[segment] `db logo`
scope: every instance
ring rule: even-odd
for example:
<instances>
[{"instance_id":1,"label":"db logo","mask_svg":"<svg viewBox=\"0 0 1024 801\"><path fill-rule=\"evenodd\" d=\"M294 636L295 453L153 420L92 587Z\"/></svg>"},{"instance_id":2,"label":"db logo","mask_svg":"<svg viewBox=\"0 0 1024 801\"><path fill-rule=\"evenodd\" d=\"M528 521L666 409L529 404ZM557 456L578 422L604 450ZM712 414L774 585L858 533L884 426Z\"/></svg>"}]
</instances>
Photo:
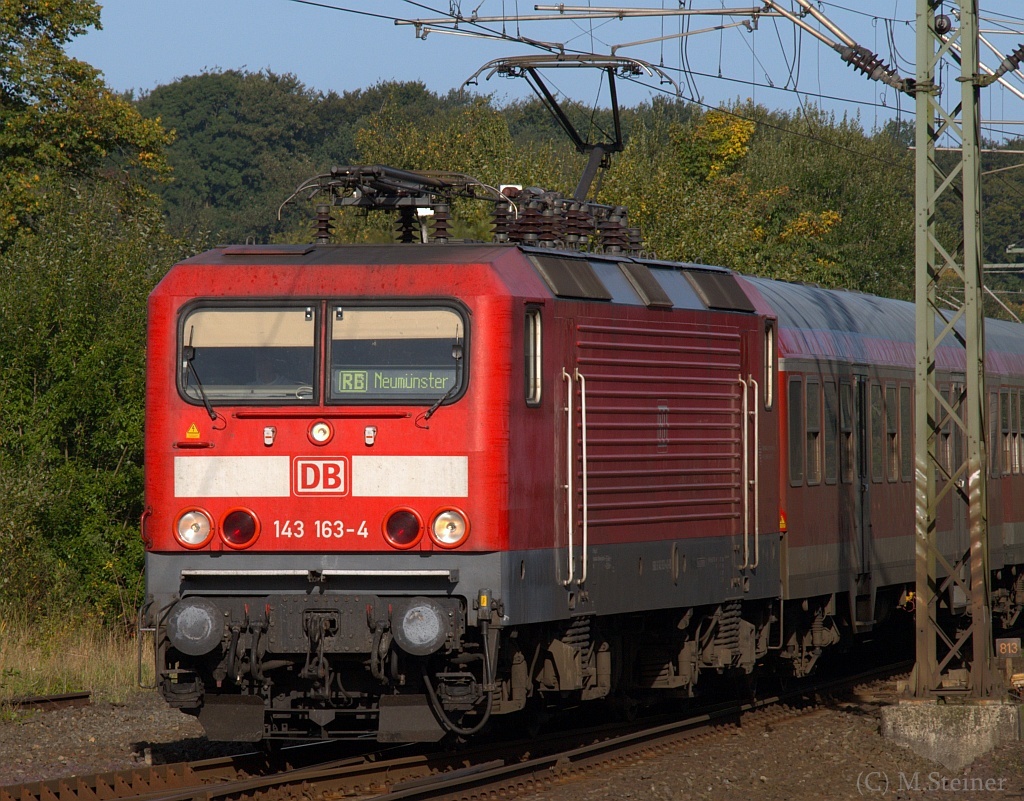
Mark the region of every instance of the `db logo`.
<instances>
[{"instance_id":1,"label":"db logo","mask_svg":"<svg viewBox=\"0 0 1024 801\"><path fill-rule=\"evenodd\" d=\"M347 459L299 458L294 461L293 476L293 494L320 494L343 495L347 494Z\"/></svg>"}]
</instances>

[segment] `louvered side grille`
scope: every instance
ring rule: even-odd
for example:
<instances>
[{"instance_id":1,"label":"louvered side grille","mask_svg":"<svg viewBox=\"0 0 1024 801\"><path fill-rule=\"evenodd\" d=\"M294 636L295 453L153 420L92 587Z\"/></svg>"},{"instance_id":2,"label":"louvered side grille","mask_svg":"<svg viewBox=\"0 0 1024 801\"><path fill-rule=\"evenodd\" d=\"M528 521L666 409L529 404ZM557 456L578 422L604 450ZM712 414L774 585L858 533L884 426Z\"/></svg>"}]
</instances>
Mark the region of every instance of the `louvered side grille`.
<instances>
[{"instance_id":1,"label":"louvered side grille","mask_svg":"<svg viewBox=\"0 0 1024 801\"><path fill-rule=\"evenodd\" d=\"M741 333L726 328L697 330L589 325L576 327L579 371L586 377L589 510L591 527L666 526L665 536L681 536L681 525L695 524L694 535L731 534L738 528L741 511L741 390L737 380L741 369Z\"/></svg>"}]
</instances>

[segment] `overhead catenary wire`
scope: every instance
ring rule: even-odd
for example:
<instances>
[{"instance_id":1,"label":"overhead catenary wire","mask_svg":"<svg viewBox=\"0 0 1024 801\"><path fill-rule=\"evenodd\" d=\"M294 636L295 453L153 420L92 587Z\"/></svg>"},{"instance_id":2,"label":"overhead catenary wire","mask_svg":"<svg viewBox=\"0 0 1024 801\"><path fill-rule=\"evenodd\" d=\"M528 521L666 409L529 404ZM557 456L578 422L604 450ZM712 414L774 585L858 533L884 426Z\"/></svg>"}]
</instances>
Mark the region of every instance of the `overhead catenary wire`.
<instances>
[{"instance_id":1,"label":"overhead catenary wire","mask_svg":"<svg viewBox=\"0 0 1024 801\"><path fill-rule=\"evenodd\" d=\"M903 109L897 92L896 108L889 104L854 98L845 95L809 91L799 88L799 82L791 79L794 73L793 65L799 62L795 60L788 63L786 80L780 85L771 79L768 70L762 66L766 78L765 82L749 78L742 79L689 69L664 66L666 70L679 72L684 77L691 94L690 101L708 108L714 107L704 102L698 91L694 81L696 77L739 83L751 88L758 87L781 92L788 92L796 98L798 106L806 113L805 102L807 98L835 102L850 106L883 109L894 111L897 120L904 118L912 119L914 114L912 109ZM518 25L523 16L518 13L519 5L517 0L515 18L517 22L516 35L510 35L506 29L494 30L480 23L475 16L485 3L481 0L468 18L461 15L461 6L457 4L450 5L448 10L457 12L458 25L474 28L470 35L511 41L550 52L561 48L564 53L581 53L585 52L551 42L543 42L524 36ZM415 24L414 20L404 17L383 14L310 0L291 0L289 1L350 13L354 13L409 24ZM842 9L875 20L882 20L892 24L908 24L910 20L859 11L837 3L819 2L819 7ZM711 13L709 9L695 9L688 7L686 2L680 2L680 7L668 11L691 12L687 14L677 13L686 24L695 11ZM429 5L415 0L402 0L402 2L412 7L440 15L444 12ZM888 49L893 56L893 62L898 64L902 60L896 47L893 35L887 31ZM659 93L666 93L662 87L633 79L632 82ZM1021 21L1011 16L991 17L994 22ZM596 7L588 0L587 8L595 12L600 12L604 7ZM985 130L998 135L1000 130L986 126ZM796 0L804 7L810 5L806 0ZM680 52L681 56L685 53L685 48L681 43ZM820 19L821 14L814 14L816 19ZM602 22L606 23L610 21L606 17ZM503 1L501 8L505 11L505 5ZM451 29L445 33L456 33ZM796 41L802 41L798 36ZM683 60L682 56L680 60L682 66ZM660 9L653 9L654 13ZM465 34L464 30L459 32Z\"/></svg>"},{"instance_id":2,"label":"overhead catenary wire","mask_svg":"<svg viewBox=\"0 0 1024 801\"><path fill-rule=\"evenodd\" d=\"M770 70L761 65L766 80L761 81L751 77L741 79L688 69L687 47L683 45L680 49L680 73L684 75L693 100L702 98L693 80L698 77L737 82L751 87L792 93L801 107L808 97L853 107L891 111L897 119L913 112L903 108L898 96L895 103L861 99L842 94L808 91L799 87L799 80L792 80L793 66L798 60L785 59L787 75L783 80L773 80ZM458 34L514 42L549 52L584 53L566 43L544 41L526 36L518 25L521 20L535 15L520 15L517 0L513 17L517 24L516 34L511 36L505 28L493 29L482 23L477 15L486 0L480 0L468 17L461 14L461 4L449 4L449 11L455 11L457 16L447 18L459 26ZM839 3L819 2L818 7L840 10L876 21L883 21L890 25L887 31L888 49L892 61L905 69L906 61L899 52L891 26L898 24L908 25L912 20L871 12L860 11ZM404 16L382 14L311 0L289 0L294 2L385 19L408 25L417 22ZM682 1L678 8L663 9L687 20L692 14L713 13L737 13L740 9L697 9ZM587 0L587 6L567 6L604 14L603 23L609 23L613 7L593 5L593 0ZM445 11L415 0L400 0L410 7L442 16ZM621 6L622 14L660 14L662 8L644 9ZM1006 14L985 17L993 22L1006 25L1024 21ZM428 31L451 34L457 31L433 27ZM795 0L804 8L810 8L809 0ZM563 6L538 6L534 8L563 8ZM503 0L500 9L503 13L507 10ZM815 20L823 16L820 12L815 14ZM999 135L999 131L992 128L991 133Z\"/></svg>"},{"instance_id":3,"label":"overhead catenary wire","mask_svg":"<svg viewBox=\"0 0 1024 801\"><path fill-rule=\"evenodd\" d=\"M693 90L691 102L704 108L715 109L789 136L794 136L818 143L826 147L851 153L862 159L868 159L895 168L913 169L907 162L900 163L871 152L865 152L822 137L816 136L810 131L800 131L791 126L773 124L765 120L747 116L735 110L706 103L696 90L695 78L699 75L714 80L736 81L750 87L763 86L770 90L789 92L796 98L805 119L810 128L811 117L805 106L805 99L811 97L834 100L841 103L858 107L891 108L887 103L878 103L841 96L803 91L799 87L799 80L794 78L801 59L795 55L792 61L785 59L787 74L781 87L772 80L769 69L761 63L751 41L744 40L750 50L754 63L762 67L766 83L756 82L752 76L744 81L721 74L717 75L696 72L691 68L686 57L688 36L680 36L680 65L678 69ZM812 13L812 17L832 33L849 48L863 50L870 60L860 61L848 58L846 54L840 53L851 65L873 78L872 71L875 64L885 69L888 86L907 91L907 83L902 79L896 80L901 71L906 72L909 61L903 58L897 45L894 26L908 21L876 14L861 14L872 19L872 24L876 26L880 20L884 21L886 45L894 68L887 67L879 57L858 46L855 41L832 24L825 24L820 13ZM461 6L452 3L448 9L458 15L458 24L474 28L471 35L519 43L528 47L551 51L581 53L570 46L577 37L573 37L563 44L542 41L524 36L520 24L520 16L516 14L516 36L510 36L503 23L501 30L493 30L472 19L487 0L480 0L469 20L461 16ZM290 0L294 2L408 24L417 24L403 17L393 16L332 5L314 0ZM1013 183L1007 180L1002 173L1014 167L991 170L987 174L1017 196L1024 197L1024 191ZM627 81L644 86L648 91L679 96L678 86L675 93L670 93L660 86L653 86L641 80L626 77ZM910 109L903 109L900 96L901 92L896 91L896 122L905 117L912 119L914 115ZM592 21L587 31L578 23L574 23L578 31L589 38L591 52L595 49L594 25ZM797 43L803 43L802 33L816 33L806 25L794 26L794 51ZM428 5L411 0L401 0L408 5L436 13L440 13ZM841 51L835 43L828 43L826 36L817 31L815 38L835 51ZM680 30L689 31L690 16L680 16ZM985 45L998 56L1001 51L985 40ZM775 35L781 49L785 50L776 24ZM809 9L809 0L794 0L804 8ZM984 129L1006 137L1004 132L992 129L989 124ZM597 102L590 116L590 124L594 125ZM836 4L819 2L820 7L841 7ZM981 64L980 69L992 76L994 71ZM1020 77L1020 71L1012 70L1007 77ZM612 21L606 18L599 21L600 26L609 25ZM686 8L686 0L679 0L681 10ZM465 31L449 30L445 33L465 33ZM1005 17L993 24L1006 24ZM1004 59L1002 72L1007 72ZM559 93L568 99L569 93ZM592 0L587 0L588 6L592 7ZM519 4L516 0L516 9L518 13ZM773 8L778 8L778 4L772 3ZM674 69L664 65L662 69ZM874 44L878 50L877 37Z\"/></svg>"}]
</instances>

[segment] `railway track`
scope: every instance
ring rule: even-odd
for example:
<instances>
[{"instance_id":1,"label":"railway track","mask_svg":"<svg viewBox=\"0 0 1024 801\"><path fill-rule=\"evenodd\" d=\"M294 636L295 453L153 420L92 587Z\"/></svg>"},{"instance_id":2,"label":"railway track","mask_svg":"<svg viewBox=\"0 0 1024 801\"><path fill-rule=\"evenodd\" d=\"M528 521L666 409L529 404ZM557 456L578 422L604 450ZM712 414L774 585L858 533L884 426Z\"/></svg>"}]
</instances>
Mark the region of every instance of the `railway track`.
<instances>
[{"instance_id":1,"label":"railway track","mask_svg":"<svg viewBox=\"0 0 1024 801\"><path fill-rule=\"evenodd\" d=\"M30 696L15 698L3 703L8 707L20 710L30 710L34 709L49 710L88 706L91 702L91 692L76 692L39 696Z\"/></svg>"},{"instance_id":2,"label":"railway track","mask_svg":"<svg viewBox=\"0 0 1024 801\"><path fill-rule=\"evenodd\" d=\"M775 724L816 709L814 699L908 672L912 663L900 663L839 680L821 681L756 701L722 704L678 720L564 732L523 741L470 745L456 752L418 753L412 746L365 754L338 755L344 744L331 743L285 749L273 757L263 753L135 769L113 773L0 787L0 801L209 801L281 797L333 798L348 797L400 799L465 799L537 791L597 766L610 766L677 748L685 740L717 734L744 725Z\"/></svg>"}]
</instances>

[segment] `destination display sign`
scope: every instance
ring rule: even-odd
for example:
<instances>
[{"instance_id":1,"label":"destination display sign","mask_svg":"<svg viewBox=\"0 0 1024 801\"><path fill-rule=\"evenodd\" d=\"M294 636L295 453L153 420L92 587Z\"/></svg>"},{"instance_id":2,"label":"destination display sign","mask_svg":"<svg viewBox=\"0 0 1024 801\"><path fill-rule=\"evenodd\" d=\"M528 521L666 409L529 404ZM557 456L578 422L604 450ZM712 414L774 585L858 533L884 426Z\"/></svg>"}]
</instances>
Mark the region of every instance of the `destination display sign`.
<instances>
[{"instance_id":1,"label":"destination display sign","mask_svg":"<svg viewBox=\"0 0 1024 801\"><path fill-rule=\"evenodd\" d=\"M454 369L406 369L374 368L372 369L335 369L333 376L333 393L335 397L348 395L365 396L383 396L406 395L420 397L441 396L452 387L456 379Z\"/></svg>"}]
</instances>

